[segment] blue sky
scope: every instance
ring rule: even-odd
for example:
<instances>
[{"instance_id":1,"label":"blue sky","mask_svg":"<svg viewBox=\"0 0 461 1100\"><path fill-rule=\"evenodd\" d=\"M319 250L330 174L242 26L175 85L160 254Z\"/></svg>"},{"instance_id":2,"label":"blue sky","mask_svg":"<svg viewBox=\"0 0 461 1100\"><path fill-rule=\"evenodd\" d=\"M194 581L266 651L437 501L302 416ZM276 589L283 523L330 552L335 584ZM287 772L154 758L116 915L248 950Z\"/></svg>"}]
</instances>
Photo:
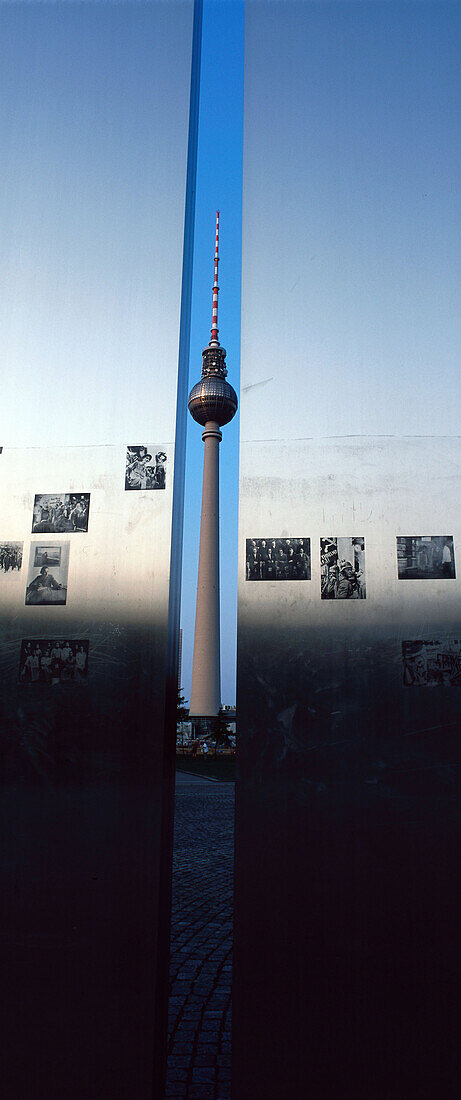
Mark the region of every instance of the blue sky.
<instances>
[{"instance_id":1,"label":"blue sky","mask_svg":"<svg viewBox=\"0 0 461 1100\"><path fill-rule=\"evenodd\" d=\"M240 345L241 231L244 9L243 0L205 0L204 5L195 241L191 337L190 382L195 383L200 376L202 359L201 352L210 339L215 221L216 210L220 209L219 338L227 353L228 378L238 393ZM235 703L237 584L238 452L238 414L232 423L223 429L223 440L220 446L221 480L221 603L222 699L224 704ZM200 428L188 417L182 616L183 638L182 685L186 699L190 698L201 501L203 450Z\"/></svg>"}]
</instances>

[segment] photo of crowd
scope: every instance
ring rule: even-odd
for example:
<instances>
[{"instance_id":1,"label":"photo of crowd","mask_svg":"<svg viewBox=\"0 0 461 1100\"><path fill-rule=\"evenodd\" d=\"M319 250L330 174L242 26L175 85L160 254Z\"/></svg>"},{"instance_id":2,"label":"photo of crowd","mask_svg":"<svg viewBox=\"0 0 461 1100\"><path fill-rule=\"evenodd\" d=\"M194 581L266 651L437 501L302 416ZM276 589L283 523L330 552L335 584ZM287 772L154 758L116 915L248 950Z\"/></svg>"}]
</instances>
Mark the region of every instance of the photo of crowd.
<instances>
[{"instance_id":1,"label":"photo of crowd","mask_svg":"<svg viewBox=\"0 0 461 1100\"><path fill-rule=\"evenodd\" d=\"M69 548L69 542L52 545L37 543L31 545L29 569L25 600L26 606L49 605L65 605L67 597L67 587Z\"/></svg>"},{"instance_id":2,"label":"photo of crowd","mask_svg":"<svg viewBox=\"0 0 461 1100\"><path fill-rule=\"evenodd\" d=\"M90 499L90 493L70 493L68 494L37 494L34 501L32 533L61 533L88 532L88 526Z\"/></svg>"},{"instance_id":3,"label":"photo of crowd","mask_svg":"<svg viewBox=\"0 0 461 1100\"><path fill-rule=\"evenodd\" d=\"M168 456L160 449L157 453L153 447L149 448L145 446L131 446L127 447L125 478L125 490L143 490L165 489L165 481L166 477L165 464Z\"/></svg>"},{"instance_id":4,"label":"photo of crowd","mask_svg":"<svg viewBox=\"0 0 461 1100\"><path fill-rule=\"evenodd\" d=\"M246 539L246 579L259 581L270 580L309 580L311 576L310 547L310 538L278 538L276 539Z\"/></svg>"},{"instance_id":5,"label":"photo of crowd","mask_svg":"<svg viewBox=\"0 0 461 1100\"><path fill-rule=\"evenodd\" d=\"M321 559L321 600L358 599L366 599L365 560L365 543L363 537L338 537L320 539Z\"/></svg>"},{"instance_id":6,"label":"photo of crowd","mask_svg":"<svg viewBox=\"0 0 461 1100\"><path fill-rule=\"evenodd\" d=\"M398 579L455 579L454 543L453 536L399 536L397 540Z\"/></svg>"},{"instance_id":7,"label":"photo of crowd","mask_svg":"<svg viewBox=\"0 0 461 1100\"><path fill-rule=\"evenodd\" d=\"M455 639L448 641L402 641L403 679L404 686L461 686L461 640Z\"/></svg>"},{"instance_id":8,"label":"photo of crowd","mask_svg":"<svg viewBox=\"0 0 461 1100\"><path fill-rule=\"evenodd\" d=\"M23 547L23 542L2 542L0 545L0 572L6 573L20 570L22 565Z\"/></svg>"},{"instance_id":9,"label":"photo of crowd","mask_svg":"<svg viewBox=\"0 0 461 1100\"><path fill-rule=\"evenodd\" d=\"M57 640L52 639L38 640L22 640L19 670L19 678L21 683L47 683L51 684L66 683L82 683L87 680L88 664L88 652L89 644L88 640Z\"/></svg>"}]
</instances>

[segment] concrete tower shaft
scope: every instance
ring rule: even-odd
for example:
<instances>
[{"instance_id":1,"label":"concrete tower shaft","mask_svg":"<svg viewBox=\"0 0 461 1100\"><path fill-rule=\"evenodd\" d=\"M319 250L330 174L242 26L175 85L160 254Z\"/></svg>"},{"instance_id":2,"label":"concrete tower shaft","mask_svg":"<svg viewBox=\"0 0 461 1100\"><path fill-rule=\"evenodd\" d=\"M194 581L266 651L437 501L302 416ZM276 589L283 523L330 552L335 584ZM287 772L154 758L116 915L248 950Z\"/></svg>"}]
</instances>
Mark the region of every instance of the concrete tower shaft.
<instances>
[{"instance_id":1,"label":"concrete tower shaft","mask_svg":"<svg viewBox=\"0 0 461 1100\"><path fill-rule=\"evenodd\" d=\"M218 338L218 310L219 212L216 221L216 239L214 263L213 304L211 341L202 354L202 377L189 393L188 408L193 418L203 426L204 457L200 541L190 716L195 717L212 717L217 715L221 702L220 667L220 594L219 571L219 444L222 439L220 427L231 421L239 404L234 389L226 380L227 370L225 365L226 351L220 346Z\"/></svg>"}]
</instances>

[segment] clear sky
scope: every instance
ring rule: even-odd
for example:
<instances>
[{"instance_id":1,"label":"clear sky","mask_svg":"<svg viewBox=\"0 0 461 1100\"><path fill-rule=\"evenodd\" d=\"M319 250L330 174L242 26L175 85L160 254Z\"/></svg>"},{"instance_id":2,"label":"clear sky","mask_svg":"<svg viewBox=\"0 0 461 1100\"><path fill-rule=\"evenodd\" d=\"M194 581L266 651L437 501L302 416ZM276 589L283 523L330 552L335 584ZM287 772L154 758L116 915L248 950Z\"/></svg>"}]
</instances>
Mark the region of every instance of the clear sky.
<instances>
[{"instance_id":1,"label":"clear sky","mask_svg":"<svg viewBox=\"0 0 461 1100\"><path fill-rule=\"evenodd\" d=\"M243 0L205 0L204 5L194 270L192 310L190 385L200 378L203 348L210 340L215 223L216 210L220 209L219 319L219 338L227 353L228 378L238 393L239 386L240 334L241 232L244 10ZM224 704L235 704L237 583L238 460L238 415L223 430L223 440L220 446L221 480L221 607L222 699ZM201 504L203 449L200 427L188 417L182 616L183 638L182 683L186 700L190 698Z\"/></svg>"}]
</instances>

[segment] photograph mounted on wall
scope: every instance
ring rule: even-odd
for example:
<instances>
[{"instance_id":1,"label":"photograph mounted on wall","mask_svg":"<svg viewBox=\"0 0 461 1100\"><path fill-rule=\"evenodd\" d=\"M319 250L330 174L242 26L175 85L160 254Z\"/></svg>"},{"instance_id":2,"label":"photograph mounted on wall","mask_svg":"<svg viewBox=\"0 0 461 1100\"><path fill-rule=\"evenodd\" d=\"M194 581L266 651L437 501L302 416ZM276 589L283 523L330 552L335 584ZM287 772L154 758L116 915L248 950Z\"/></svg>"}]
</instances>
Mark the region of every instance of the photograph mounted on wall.
<instances>
[{"instance_id":1,"label":"photograph mounted on wall","mask_svg":"<svg viewBox=\"0 0 461 1100\"><path fill-rule=\"evenodd\" d=\"M90 493L74 493L64 494L35 494L33 514L32 533L51 533L56 534L80 532L88 532L88 526L90 499Z\"/></svg>"},{"instance_id":2,"label":"photograph mounted on wall","mask_svg":"<svg viewBox=\"0 0 461 1100\"><path fill-rule=\"evenodd\" d=\"M0 572L12 574L21 570L23 553L23 542L0 542Z\"/></svg>"},{"instance_id":3,"label":"photograph mounted on wall","mask_svg":"<svg viewBox=\"0 0 461 1100\"><path fill-rule=\"evenodd\" d=\"M35 543L34 546L35 551L33 557L33 563L35 568L40 568L45 565L59 568L61 564L62 546L60 543L51 544Z\"/></svg>"},{"instance_id":4,"label":"photograph mounted on wall","mask_svg":"<svg viewBox=\"0 0 461 1100\"><path fill-rule=\"evenodd\" d=\"M321 600L360 599L366 599L365 548L365 541L363 537L336 537L334 538L321 538L320 543L321 569Z\"/></svg>"},{"instance_id":5,"label":"photograph mounted on wall","mask_svg":"<svg viewBox=\"0 0 461 1100\"><path fill-rule=\"evenodd\" d=\"M83 683L87 681L89 643L87 639L80 640L48 639L43 640L29 639L22 640L19 669L19 682L24 683L46 683L50 684L69 683Z\"/></svg>"},{"instance_id":6,"label":"photograph mounted on wall","mask_svg":"<svg viewBox=\"0 0 461 1100\"><path fill-rule=\"evenodd\" d=\"M67 597L67 588L69 553L69 541L52 545L40 543L32 543L30 551L29 569L25 600L26 606L51 605L65 605Z\"/></svg>"},{"instance_id":7,"label":"photograph mounted on wall","mask_svg":"<svg viewBox=\"0 0 461 1100\"><path fill-rule=\"evenodd\" d=\"M461 686L461 640L455 639L446 641L418 641L402 641L403 681L404 686Z\"/></svg>"},{"instance_id":8,"label":"photograph mounted on wall","mask_svg":"<svg viewBox=\"0 0 461 1100\"><path fill-rule=\"evenodd\" d=\"M156 451L154 447L134 446L127 447L125 478L125 490L143 490L165 489L166 474L165 467L167 460L167 455L161 450Z\"/></svg>"},{"instance_id":9,"label":"photograph mounted on wall","mask_svg":"<svg viewBox=\"0 0 461 1100\"><path fill-rule=\"evenodd\" d=\"M455 579L455 569L454 544L453 536L398 536L397 543L398 579Z\"/></svg>"},{"instance_id":10,"label":"photograph mounted on wall","mask_svg":"<svg viewBox=\"0 0 461 1100\"><path fill-rule=\"evenodd\" d=\"M246 579L259 581L270 580L311 580L310 538L281 538L269 539L246 539Z\"/></svg>"}]
</instances>

